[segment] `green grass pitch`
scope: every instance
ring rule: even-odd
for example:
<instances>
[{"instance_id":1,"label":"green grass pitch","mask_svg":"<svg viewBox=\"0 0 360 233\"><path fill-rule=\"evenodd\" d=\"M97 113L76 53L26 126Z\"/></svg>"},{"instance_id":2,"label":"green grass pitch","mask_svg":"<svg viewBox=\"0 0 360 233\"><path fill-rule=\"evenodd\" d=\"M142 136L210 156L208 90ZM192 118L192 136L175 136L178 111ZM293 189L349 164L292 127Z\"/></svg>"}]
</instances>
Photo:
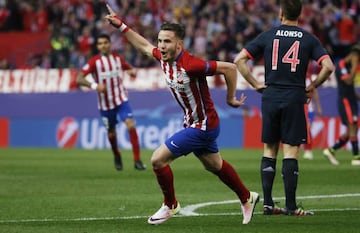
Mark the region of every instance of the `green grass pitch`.
<instances>
[{"instance_id":1,"label":"green grass pitch","mask_svg":"<svg viewBox=\"0 0 360 233\"><path fill-rule=\"evenodd\" d=\"M113 232L136 233L153 233L164 232L179 233L200 232L213 233L254 232L278 233L285 232L298 233L314 232L319 233L360 232L360 167L350 166L351 153L347 151L340 151L337 156L341 164L335 168L321 154L320 150L314 150L315 158L311 161L300 159L300 175L297 195L304 208L315 211L315 216L298 217L288 216L262 216L262 199L257 206L253 218L249 225L241 225L242 218L235 194L219 181L217 177L204 170L200 162L192 155L178 159L171 165L174 173L177 198L187 213L175 216L160 226L153 226L146 223L147 218L161 206L162 196L149 162L152 151L142 149L142 158L147 167L147 171L136 171L133 166L131 151L122 151L123 156L124 170L119 172L114 169L112 156L110 150L50 149L0 149L0 232L9 233L20 232L53 233L109 233ZM249 189L262 193L259 173L261 150L223 149L222 156L234 166ZM281 174L281 158L277 164L277 174L272 195L280 202L280 206L284 205L284 195ZM199 206L190 212L190 205ZM197 216L186 216L191 213Z\"/></svg>"}]
</instances>

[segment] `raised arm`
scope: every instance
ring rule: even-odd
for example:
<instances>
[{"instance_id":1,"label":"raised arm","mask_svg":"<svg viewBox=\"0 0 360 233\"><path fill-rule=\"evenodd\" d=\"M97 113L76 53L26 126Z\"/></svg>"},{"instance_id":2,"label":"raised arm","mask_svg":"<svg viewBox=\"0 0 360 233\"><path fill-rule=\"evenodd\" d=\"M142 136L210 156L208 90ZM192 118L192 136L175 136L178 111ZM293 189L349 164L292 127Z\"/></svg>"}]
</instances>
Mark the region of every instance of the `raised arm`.
<instances>
[{"instance_id":1,"label":"raised arm","mask_svg":"<svg viewBox=\"0 0 360 233\"><path fill-rule=\"evenodd\" d=\"M105 16L105 17L112 26L120 30L132 45L140 51L147 56L152 57L152 52L155 47L154 45L153 45L142 36L138 33L134 31L130 28L119 18L108 4L107 3L107 8L109 12L109 14Z\"/></svg>"}]
</instances>

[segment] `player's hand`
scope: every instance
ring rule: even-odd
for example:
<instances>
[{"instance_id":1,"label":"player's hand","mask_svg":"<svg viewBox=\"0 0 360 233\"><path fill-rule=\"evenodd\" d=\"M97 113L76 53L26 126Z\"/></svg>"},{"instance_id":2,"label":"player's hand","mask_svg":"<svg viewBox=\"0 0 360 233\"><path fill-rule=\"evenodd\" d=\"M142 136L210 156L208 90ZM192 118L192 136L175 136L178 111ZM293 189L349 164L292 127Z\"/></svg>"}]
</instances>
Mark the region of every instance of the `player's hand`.
<instances>
[{"instance_id":1,"label":"player's hand","mask_svg":"<svg viewBox=\"0 0 360 233\"><path fill-rule=\"evenodd\" d=\"M306 99L307 97L308 101L307 102L309 103L314 94L315 88L314 84L313 83L309 85L305 88Z\"/></svg>"},{"instance_id":2,"label":"player's hand","mask_svg":"<svg viewBox=\"0 0 360 233\"><path fill-rule=\"evenodd\" d=\"M109 12L109 14L105 16L105 18L112 26L116 28L120 28L123 23L112 9L107 3L106 6Z\"/></svg>"},{"instance_id":3,"label":"player's hand","mask_svg":"<svg viewBox=\"0 0 360 233\"><path fill-rule=\"evenodd\" d=\"M227 104L231 106L232 107L236 108L241 106L244 105L246 97L243 93L242 93L239 100L238 98L237 100L236 96L227 99Z\"/></svg>"},{"instance_id":4,"label":"player's hand","mask_svg":"<svg viewBox=\"0 0 360 233\"><path fill-rule=\"evenodd\" d=\"M307 99L306 103L308 104L310 103L312 98L314 94L315 87L313 85L309 85L307 88L306 86L305 93Z\"/></svg>"},{"instance_id":5,"label":"player's hand","mask_svg":"<svg viewBox=\"0 0 360 233\"><path fill-rule=\"evenodd\" d=\"M128 70L127 72L130 77L130 81L134 81L136 79L137 75L137 69L133 69L135 68Z\"/></svg>"},{"instance_id":6,"label":"player's hand","mask_svg":"<svg viewBox=\"0 0 360 233\"><path fill-rule=\"evenodd\" d=\"M261 93L265 90L263 89L266 89L267 86L263 83L259 83L261 84L258 84L255 88L256 91L260 93Z\"/></svg>"},{"instance_id":7,"label":"player's hand","mask_svg":"<svg viewBox=\"0 0 360 233\"><path fill-rule=\"evenodd\" d=\"M98 84L97 89L96 87L97 92L101 93L105 93L106 91L106 86L103 84Z\"/></svg>"},{"instance_id":8,"label":"player's hand","mask_svg":"<svg viewBox=\"0 0 360 233\"><path fill-rule=\"evenodd\" d=\"M311 102L313 95L313 91L306 91L306 104L309 104Z\"/></svg>"}]
</instances>

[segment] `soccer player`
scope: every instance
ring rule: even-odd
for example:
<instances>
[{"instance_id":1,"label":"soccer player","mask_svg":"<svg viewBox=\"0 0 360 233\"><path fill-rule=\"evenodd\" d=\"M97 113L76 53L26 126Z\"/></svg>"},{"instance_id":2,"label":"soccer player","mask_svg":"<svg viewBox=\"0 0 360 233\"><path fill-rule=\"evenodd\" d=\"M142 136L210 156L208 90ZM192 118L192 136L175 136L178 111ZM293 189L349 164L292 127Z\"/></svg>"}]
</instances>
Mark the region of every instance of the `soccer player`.
<instances>
[{"instance_id":1,"label":"soccer player","mask_svg":"<svg viewBox=\"0 0 360 233\"><path fill-rule=\"evenodd\" d=\"M77 77L77 84L81 86L85 86L97 91L98 93L98 107L100 111L101 118L107 130L108 138L114 157L115 168L119 171L123 169L121 154L118 148L118 144L116 130L116 126L119 118L125 123L129 134L133 152L134 164L135 169L140 170L145 170L146 168L142 161L140 159L140 147L138 137L131 107L129 102L128 93L123 83L123 78L126 71L131 76L136 76L136 70L129 64L125 60L121 55L111 52L111 43L109 35L105 34L102 34L97 37L96 44L99 54L92 57L82 68ZM92 74L92 79L89 81L85 78L88 74Z\"/></svg>"},{"instance_id":2,"label":"soccer player","mask_svg":"<svg viewBox=\"0 0 360 233\"><path fill-rule=\"evenodd\" d=\"M238 107L244 104L245 96L241 94L240 99L236 99L236 87L237 73L236 66L232 63L216 61L205 61L193 56L183 48L185 33L185 29L181 24L164 22L159 30L157 47L153 45L142 36L131 29L119 19L108 5L109 14L105 17L114 27L119 29L133 46L148 56L158 60L165 75L164 77L169 89L175 100L183 111L184 115L184 128L170 137L154 151L151 159L152 167L164 197L162 207L147 219L149 224L161 224L180 210L180 205L175 196L173 173L169 163L192 152L202 163L206 169L214 174L225 184L236 193L240 200L243 216L242 224L248 224L252 217L255 206L259 199L258 193L249 191L240 178L233 167L221 157L216 140L220 132L219 118L207 85L206 76L218 74L224 74L227 86L227 103L233 107Z\"/></svg>"},{"instance_id":3,"label":"soccer player","mask_svg":"<svg viewBox=\"0 0 360 233\"><path fill-rule=\"evenodd\" d=\"M263 213L267 215L278 214L284 214L296 216L309 215L313 212L306 211L296 203L296 193L299 172L298 161L300 145L307 143L307 132L306 117L304 106L312 94L313 90L322 84L334 70L334 66L328 54L322 46L317 38L298 26L298 18L301 14L302 4L300 0L280 0L280 9L279 14L282 24L262 33L244 47L236 57L234 61L243 76L258 92L262 93L262 141L265 145L261 162L261 176L264 199ZM276 170L276 162L281 141L283 146L282 174L285 192L286 208L279 208L275 206L272 197L272 191ZM265 73L265 83L259 82L251 73L247 63L249 59L254 59L264 57ZM317 61L321 68L316 78L309 86L305 86L306 71L310 59Z\"/></svg>"},{"instance_id":4,"label":"soccer player","mask_svg":"<svg viewBox=\"0 0 360 233\"><path fill-rule=\"evenodd\" d=\"M352 150L353 158L350 165L359 166L360 164L360 159L358 141L357 135L358 129L358 105L357 101L359 98L359 96L355 89L354 85L354 81L356 74L358 68L360 64L360 45L354 45L351 49L348 55L337 63L336 70L335 74L338 86L338 99L337 103L338 109L342 124L346 126L346 131L337 141L332 147L328 148L323 151L324 156L328 158L332 165L338 165L339 163L335 156L335 151L343 146L350 140Z\"/></svg>"}]
</instances>

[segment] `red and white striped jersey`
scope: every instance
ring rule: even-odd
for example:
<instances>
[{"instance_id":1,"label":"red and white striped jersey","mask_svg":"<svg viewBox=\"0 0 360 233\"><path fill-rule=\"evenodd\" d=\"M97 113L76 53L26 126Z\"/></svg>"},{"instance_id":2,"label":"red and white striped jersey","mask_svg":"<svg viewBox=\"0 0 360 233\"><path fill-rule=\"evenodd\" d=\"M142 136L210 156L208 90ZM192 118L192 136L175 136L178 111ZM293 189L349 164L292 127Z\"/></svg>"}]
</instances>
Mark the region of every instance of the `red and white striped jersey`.
<instances>
[{"instance_id":1,"label":"red and white striped jersey","mask_svg":"<svg viewBox=\"0 0 360 233\"><path fill-rule=\"evenodd\" d=\"M154 48L153 52L153 56L161 62L161 68L165 74L165 80L173 96L184 112L184 127L189 127L198 128L202 130L212 129L219 125L219 118L214 106L213 100L211 98L206 78L208 76L214 75L217 67L216 61L205 61L195 57L186 51L184 49L176 60L172 63L165 62L161 60L161 54L158 48Z\"/></svg>"},{"instance_id":2,"label":"red and white striped jersey","mask_svg":"<svg viewBox=\"0 0 360 233\"><path fill-rule=\"evenodd\" d=\"M124 71L132 69L132 66L126 62L122 56L118 54L113 53L108 56L101 55L101 54L94 56L82 67L81 71L84 76L90 73L97 84L103 83L106 87L106 93L98 93L98 105L99 109L103 110L107 110L114 109L115 107L128 100L128 93L123 83Z\"/></svg>"}]
</instances>

